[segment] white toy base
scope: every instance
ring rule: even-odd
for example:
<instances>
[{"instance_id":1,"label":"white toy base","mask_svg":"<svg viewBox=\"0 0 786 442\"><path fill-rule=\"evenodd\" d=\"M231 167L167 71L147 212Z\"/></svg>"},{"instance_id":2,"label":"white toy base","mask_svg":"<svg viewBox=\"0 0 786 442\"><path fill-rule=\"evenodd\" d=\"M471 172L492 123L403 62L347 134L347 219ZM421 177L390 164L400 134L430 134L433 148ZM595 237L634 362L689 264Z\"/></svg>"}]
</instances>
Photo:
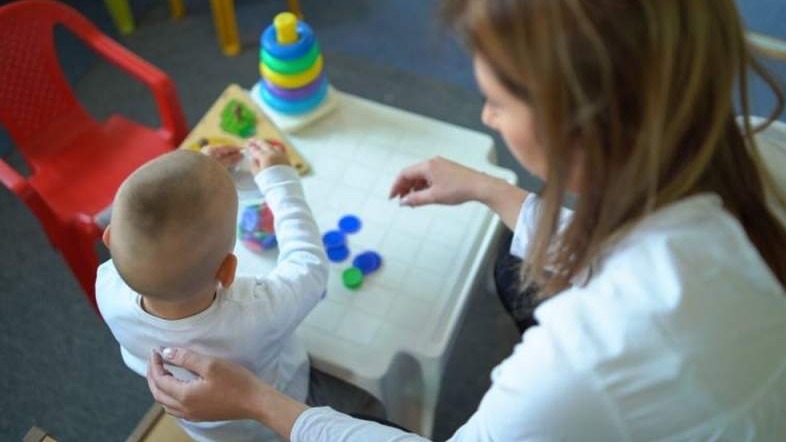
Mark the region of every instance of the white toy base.
<instances>
[{"instance_id":1,"label":"white toy base","mask_svg":"<svg viewBox=\"0 0 786 442\"><path fill-rule=\"evenodd\" d=\"M316 108L304 114L298 115L290 115L284 114L275 110L270 107L261 99L259 90L260 86L258 81L251 89L250 94L253 101L259 106L278 128L287 133L295 132L308 125L320 118L330 113L337 105L336 93L332 86L329 86L326 96L322 103Z\"/></svg>"}]
</instances>

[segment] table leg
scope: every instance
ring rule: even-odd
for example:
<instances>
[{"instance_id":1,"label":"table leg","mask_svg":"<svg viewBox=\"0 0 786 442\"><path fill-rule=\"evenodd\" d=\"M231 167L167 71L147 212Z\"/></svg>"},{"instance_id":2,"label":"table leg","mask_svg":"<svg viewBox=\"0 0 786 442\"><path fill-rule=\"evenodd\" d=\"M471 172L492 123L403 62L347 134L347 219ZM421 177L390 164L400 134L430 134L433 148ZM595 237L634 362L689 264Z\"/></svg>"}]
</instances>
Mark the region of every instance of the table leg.
<instances>
[{"instance_id":1,"label":"table leg","mask_svg":"<svg viewBox=\"0 0 786 442\"><path fill-rule=\"evenodd\" d=\"M185 14L185 5L183 0L169 0L170 10L170 15L172 19L178 19L182 18Z\"/></svg>"},{"instance_id":2,"label":"table leg","mask_svg":"<svg viewBox=\"0 0 786 442\"><path fill-rule=\"evenodd\" d=\"M228 56L236 55L240 50L237 26L234 9L234 0L212 0L210 2L217 35L223 53Z\"/></svg>"},{"instance_id":3,"label":"table leg","mask_svg":"<svg viewBox=\"0 0 786 442\"><path fill-rule=\"evenodd\" d=\"M432 361L422 365L421 368L423 372L423 404L420 417L421 427L422 434L430 438L432 437L434 422L436 408L440 391L442 375L442 369L436 361Z\"/></svg>"},{"instance_id":4,"label":"table leg","mask_svg":"<svg viewBox=\"0 0 786 442\"><path fill-rule=\"evenodd\" d=\"M103 0L119 32L125 35L132 33L135 28L134 19L127 0Z\"/></svg>"},{"instance_id":5,"label":"table leg","mask_svg":"<svg viewBox=\"0 0 786 442\"><path fill-rule=\"evenodd\" d=\"M289 7L290 11L291 12L296 15L299 19L303 19L303 16L299 0L288 0Z\"/></svg>"},{"instance_id":6,"label":"table leg","mask_svg":"<svg viewBox=\"0 0 786 442\"><path fill-rule=\"evenodd\" d=\"M381 381L382 401L386 409L388 419L412 431L425 437L430 437L433 430L433 422L440 386L440 365L436 362L419 361L408 354L399 354L393 361L390 368Z\"/></svg>"}]
</instances>

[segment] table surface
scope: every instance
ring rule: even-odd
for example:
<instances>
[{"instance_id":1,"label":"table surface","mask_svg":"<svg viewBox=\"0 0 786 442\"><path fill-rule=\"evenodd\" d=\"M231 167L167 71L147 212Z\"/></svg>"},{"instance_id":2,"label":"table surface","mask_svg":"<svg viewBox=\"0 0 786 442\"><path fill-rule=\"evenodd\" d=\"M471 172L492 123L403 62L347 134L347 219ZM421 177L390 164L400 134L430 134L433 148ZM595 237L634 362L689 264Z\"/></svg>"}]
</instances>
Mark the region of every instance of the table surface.
<instances>
[{"instance_id":1,"label":"table surface","mask_svg":"<svg viewBox=\"0 0 786 442\"><path fill-rule=\"evenodd\" d=\"M405 353L419 359L436 359L441 362L455 333L468 296L481 271L483 257L487 251L500 221L484 206L474 203L451 207L433 206L411 209L387 198L393 179L402 168L424 159L439 155L514 182L516 178L512 172L494 165L493 140L487 135L338 92L338 109L289 138L311 165L313 172L303 178L305 193L321 232L337 229L338 220L345 214L357 215L363 222L360 232L347 236L351 256L343 263L332 263L326 298L309 315L298 331L317 367L348 380L382 378L396 354ZM341 272L350 266L353 257L366 250L374 250L382 256L383 265L377 272L367 276L361 288L352 291L343 286ZM273 268L277 254L254 254L239 243L235 251L239 257L239 274L258 274ZM256 200L241 200L241 207Z\"/></svg>"}]
</instances>

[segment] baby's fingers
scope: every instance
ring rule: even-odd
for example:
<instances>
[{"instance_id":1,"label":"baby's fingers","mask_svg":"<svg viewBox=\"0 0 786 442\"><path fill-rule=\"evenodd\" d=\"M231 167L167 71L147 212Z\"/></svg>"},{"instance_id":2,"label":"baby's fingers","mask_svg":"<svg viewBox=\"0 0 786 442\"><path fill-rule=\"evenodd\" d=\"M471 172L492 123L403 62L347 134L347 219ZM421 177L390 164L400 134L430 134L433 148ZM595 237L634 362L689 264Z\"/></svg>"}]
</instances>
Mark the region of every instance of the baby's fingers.
<instances>
[{"instance_id":1,"label":"baby's fingers","mask_svg":"<svg viewBox=\"0 0 786 442\"><path fill-rule=\"evenodd\" d=\"M207 155L219 162L225 166L229 167L234 165L241 161L243 156L241 150L236 146L206 146L201 149L202 153Z\"/></svg>"}]
</instances>

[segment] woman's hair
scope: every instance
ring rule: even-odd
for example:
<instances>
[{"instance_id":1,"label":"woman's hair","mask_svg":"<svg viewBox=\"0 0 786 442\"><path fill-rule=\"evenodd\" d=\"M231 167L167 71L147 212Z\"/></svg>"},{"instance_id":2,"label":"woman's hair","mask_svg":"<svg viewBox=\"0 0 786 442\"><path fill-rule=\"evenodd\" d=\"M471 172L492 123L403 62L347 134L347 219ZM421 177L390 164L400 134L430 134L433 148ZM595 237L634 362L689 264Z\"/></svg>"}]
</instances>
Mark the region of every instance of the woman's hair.
<instances>
[{"instance_id":1,"label":"woman's hair","mask_svg":"<svg viewBox=\"0 0 786 442\"><path fill-rule=\"evenodd\" d=\"M538 280L544 266L555 270L543 283L543 296L550 296L567 287L580 270L590 265L610 243L652 211L685 197L703 192L714 192L722 198L726 210L733 214L781 284L786 286L786 231L767 205L766 198L786 207L786 201L763 166L752 135L763 127L754 129L749 121L748 76L751 68L770 85L778 101L764 128L783 111L783 93L778 84L753 57L745 39L743 26L733 0L446 0L443 10L445 18L474 52L484 58L504 87L533 107L539 139L547 156L547 179L542 192L541 214L528 256L531 266L521 275L528 280ZM581 192L571 221L560 233L557 218L567 189L571 159L576 149L583 149ZM739 94L740 113L745 117L741 126L735 122L734 90Z\"/></svg>"}]
</instances>

